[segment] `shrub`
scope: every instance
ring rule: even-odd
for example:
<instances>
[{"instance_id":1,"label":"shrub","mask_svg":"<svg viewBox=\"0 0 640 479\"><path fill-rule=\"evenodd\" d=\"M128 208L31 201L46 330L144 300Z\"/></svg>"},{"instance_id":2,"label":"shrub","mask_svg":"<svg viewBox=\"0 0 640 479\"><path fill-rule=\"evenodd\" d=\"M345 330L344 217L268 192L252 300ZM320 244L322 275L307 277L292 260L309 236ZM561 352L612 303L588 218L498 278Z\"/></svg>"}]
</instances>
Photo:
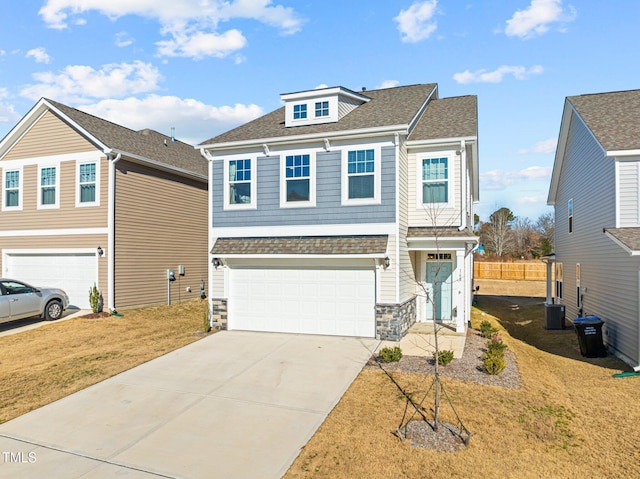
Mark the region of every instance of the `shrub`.
<instances>
[{"instance_id":1,"label":"shrub","mask_svg":"<svg viewBox=\"0 0 640 479\"><path fill-rule=\"evenodd\" d=\"M490 338L495 335L498 331L496 327L495 329L490 322L486 320L483 320L480 325L480 329L482 336L486 338Z\"/></svg>"},{"instance_id":2,"label":"shrub","mask_svg":"<svg viewBox=\"0 0 640 479\"><path fill-rule=\"evenodd\" d=\"M392 347L394 348L389 347L385 347L381 349L378 355L383 361L388 363L395 362L399 361L402 357L402 349L398 346Z\"/></svg>"},{"instance_id":3,"label":"shrub","mask_svg":"<svg viewBox=\"0 0 640 479\"><path fill-rule=\"evenodd\" d=\"M454 357L454 352L451 350L442 350L438 352L438 364L443 366L447 365L453 361ZM435 351L433 354L434 362L435 360Z\"/></svg>"},{"instance_id":4,"label":"shrub","mask_svg":"<svg viewBox=\"0 0 640 479\"><path fill-rule=\"evenodd\" d=\"M496 375L502 372L506 367L506 362L503 355L495 353L490 353L486 352L484 356L482 367L485 372L491 375Z\"/></svg>"},{"instance_id":5,"label":"shrub","mask_svg":"<svg viewBox=\"0 0 640 479\"><path fill-rule=\"evenodd\" d=\"M93 313L97 313L101 311L100 298L101 294L97 288L96 284L94 283L93 287L90 287L89 292L89 299L91 308Z\"/></svg>"},{"instance_id":6,"label":"shrub","mask_svg":"<svg viewBox=\"0 0 640 479\"><path fill-rule=\"evenodd\" d=\"M507 345L503 343L501 337L495 333L487 343L487 353L495 353L504 356L504 353L507 348Z\"/></svg>"}]
</instances>

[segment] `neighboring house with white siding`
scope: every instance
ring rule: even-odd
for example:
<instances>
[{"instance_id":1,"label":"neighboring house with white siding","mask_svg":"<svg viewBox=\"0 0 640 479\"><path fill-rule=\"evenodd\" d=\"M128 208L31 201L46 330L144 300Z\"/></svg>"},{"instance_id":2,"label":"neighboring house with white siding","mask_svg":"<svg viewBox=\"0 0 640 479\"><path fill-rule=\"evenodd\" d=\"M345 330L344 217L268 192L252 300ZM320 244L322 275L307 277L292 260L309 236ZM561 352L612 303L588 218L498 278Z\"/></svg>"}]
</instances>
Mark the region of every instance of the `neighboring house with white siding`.
<instances>
[{"instance_id":1,"label":"neighboring house with white siding","mask_svg":"<svg viewBox=\"0 0 640 479\"><path fill-rule=\"evenodd\" d=\"M439 99L437 83L357 92L339 86L280 95L284 106L253 121L211 139L198 146L209 161L209 247L210 257L209 292L214 320L220 328L371 337L398 341L415 321L439 320L462 332L466 330L471 310L472 250L478 241L472 232L474 202L478 199L477 97L469 96ZM427 304L425 289L435 303L435 308Z\"/></svg>"},{"instance_id":2,"label":"neighboring house with white siding","mask_svg":"<svg viewBox=\"0 0 640 479\"><path fill-rule=\"evenodd\" d=\"M193 147L151 130L134 131L48 99L41 99L0 142L0 169L2 201L0 211L0 276L14 278L39 286L56 286L67 290L72 306L89 308L89 288L95 284L103 295L105 308L113 309L148 304L167 302L167 269L174 269L177 280L171 285L173 300L198 298L200 282L207 276L207 163ZM185 265L185 276L179 276L178 265Z\"/></svg>"},{"instance_id":3,"label":"neighboring house with white siding","mask_svg":"<svg viewBox=\"0 0 640 479\"><path fill-rule=\"evenodd\" d=\"M571 320L581 314L600 317L604 322L604 340L610 351L622 358L637 370L640 366L640 90L633 90L566 97L548 200L555 209L555 241L556 283L555 302L565 304L567 315Z\"/></svg>"}]
</instances>

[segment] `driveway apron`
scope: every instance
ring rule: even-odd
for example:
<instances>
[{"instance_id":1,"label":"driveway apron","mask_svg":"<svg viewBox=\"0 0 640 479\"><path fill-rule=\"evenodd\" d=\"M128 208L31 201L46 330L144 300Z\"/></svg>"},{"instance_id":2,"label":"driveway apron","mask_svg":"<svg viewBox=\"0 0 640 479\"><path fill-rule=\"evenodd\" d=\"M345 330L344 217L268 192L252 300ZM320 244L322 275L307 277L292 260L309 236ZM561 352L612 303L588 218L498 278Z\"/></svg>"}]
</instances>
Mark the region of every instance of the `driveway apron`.
<instances>
[{"instance_id":1,"label":"driveway apron","mask_svg":"<svg viewBox=\"0 0 640 479\"><path fill-rule=\"evenodd\" d=\"M0 425L0 478L155 478L280 478L358 374L379 341L372 339L232 331L222 331L8 422Z\"/></svg>"}]
</instances>

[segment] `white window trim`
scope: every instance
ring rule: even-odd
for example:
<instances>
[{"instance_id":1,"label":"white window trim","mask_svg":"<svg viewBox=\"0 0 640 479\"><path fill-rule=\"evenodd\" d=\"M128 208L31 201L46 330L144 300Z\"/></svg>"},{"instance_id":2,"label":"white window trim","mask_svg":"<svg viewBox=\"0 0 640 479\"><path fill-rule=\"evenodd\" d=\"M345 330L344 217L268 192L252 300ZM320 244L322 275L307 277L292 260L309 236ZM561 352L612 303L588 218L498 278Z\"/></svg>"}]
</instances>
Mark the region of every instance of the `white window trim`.
<instances>
[{"instance_id":1,"label":"white window trim","mask_svg":"<svg viewBox=\"0 0 640 479\"><path fill-rule=\"evenodd\" d=\"M308 151L289 151L280 153L280 208L295 208L316 207L316 153L306 150ZM287 183L286 172L286 156L309 155L310 159L309 194L309 201L302 201L288 202L286 198Z\"/></svg>"},{"instance_id":2,"label":"white window trim","mask_svg":"<svg viewBox=\"0 0 640 479\"><path fill-rule=\"evenodd\" d=\"M369 205L381 204L381 148L379 144L358 144L344 147L341 152L341 204L344 206ZM369 150L369 148L374 150L374 198L363 198L349 199L348 194L349 183L348 180L348 155L349 151Z\"/></svg>"},{"instance_id":3,"label":"white window trim","mask_svg":"<svg viewBox=\"0 0 640 479\"><path fill-rule=\"evenodd\" d=\"M440 152L432 152L417 154L416 157L416 209L422 210L431 206L453 208L455 207L455 171L454 166L456 157L454 152L449 151L444 151ZM435 203L423 203L423 190L422 169L423 159L447 158L447 162L448 176L447 180L448 186L448 201Z\"/></svg>"},{"instance_id":4,"label":"white window trim","mask_svg":"<svg viewBox=\"0 0 640 479\"><path fill-rule=\"evenodd\" d=\"M23 208L23 201L24 179L23 169L20 165L20 167L8 169L3 169L2 180L2 211L21 211ZM18 202L18 206L6 206L6 179L7 173L17 171L19 172Z\"/></svg>"},{"instance_id":5,"label":"white window trim","mask_svg":"<svg viewBox=\"0 0 640 479\"><path fill-rule=\"evenodd\" d=\"M310 118L309 109L309 104L306 102L297 102L292 105L292 122L308 122ZM295 107L297 106L304 106L306 107L305 112L305 117L295 118Z\"/></svg>"},{"instance_id":6,"label":"white window trim","mask_svg":"<svg viewBox=\"0 0 640 479\"><path fill-rule=\"evenodd\" d=\"M258 163L256 155L235 155L224 158L223 162L224 166L223 171L223 191L224 197L223 210L246 210L257 209L257 170ZM241 160L246 159L251 160L251 174L250 187L251 201L247 204L231 204L229 201L230 186L229 179L229 165L230 161Z\"/></svg>"},{"instance_id":7,"label":"white window trim","mask_svg":"<svg viewBox=\"0 0 640 479\"><path fill-rule=\"evenodd\" d=\"M76 194L76 207L93 207L100 206L100 171L101 159L95 160L76 160L76 176L75 180ZM96 180L95 197L95 201L91 202L81 202L80 173L80 169L81 165L92 164L93 162L96 166Z\"/></svg>"},{"instance_id":8,"label":"white window trim","mask_svg":"<svg viewBox=\"0 0 640 479\"><path fill-rule=\"evenodd\" d=\"M58 209L60 200L60 165L57 161L56 163L46 163L38 165L37 192L37 209ZM46 205L42 204L42 176L41 174L42 170L47 168L55 168L56 172L55 183L55 200L54 204Z\"/></svg>"},{"instance_id":9,"label":"white window trim","mask_svg":"<svg viewBox=\"0 0 640 479\"><path fill-rule=\"evenodd\" d=\"M323 99L325 100L318 100L313 102L314 110L314 118L330 118L331 114L331 102L327 99ZM321 104L323 103L327 103L327 114L325 115L317 115L317 104ZM323 110L322 105L319 109Z\"/></svg>"}]
</instances>

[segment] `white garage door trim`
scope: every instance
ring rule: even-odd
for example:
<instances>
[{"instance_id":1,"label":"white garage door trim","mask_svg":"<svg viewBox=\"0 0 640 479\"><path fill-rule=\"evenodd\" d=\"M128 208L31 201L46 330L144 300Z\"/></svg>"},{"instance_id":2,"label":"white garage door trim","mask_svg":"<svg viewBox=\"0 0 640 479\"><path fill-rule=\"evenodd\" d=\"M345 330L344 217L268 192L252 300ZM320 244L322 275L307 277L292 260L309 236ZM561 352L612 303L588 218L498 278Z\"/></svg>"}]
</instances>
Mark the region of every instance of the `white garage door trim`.
<instances>
[{"instance_id":1,"label":"white garage door trim","mask_svg":"<svg viewBox=\"0 0 640 479\"><path fill-rule=\"evenodd\" d=\"M89 310L89 289L94 283L100 288L98 277L98 256L95 248L80 248L76 249L3 249L3 269L2 276L20 280L35 286L46 287L57 287L65 290L69 296L70 306Z\"/></svg>"},{"instance_id":2,"label":"white garage door trim","mask_svg":"<svg viewBox=\"0 0 640 479\"><path fill-rule=\"evenodd\" d=\"M228 324L229 329L364 337L375 337L375 316L376 288L374 268L288 268L229 268L229 301Z\"/></svg>"}]
</instances>

